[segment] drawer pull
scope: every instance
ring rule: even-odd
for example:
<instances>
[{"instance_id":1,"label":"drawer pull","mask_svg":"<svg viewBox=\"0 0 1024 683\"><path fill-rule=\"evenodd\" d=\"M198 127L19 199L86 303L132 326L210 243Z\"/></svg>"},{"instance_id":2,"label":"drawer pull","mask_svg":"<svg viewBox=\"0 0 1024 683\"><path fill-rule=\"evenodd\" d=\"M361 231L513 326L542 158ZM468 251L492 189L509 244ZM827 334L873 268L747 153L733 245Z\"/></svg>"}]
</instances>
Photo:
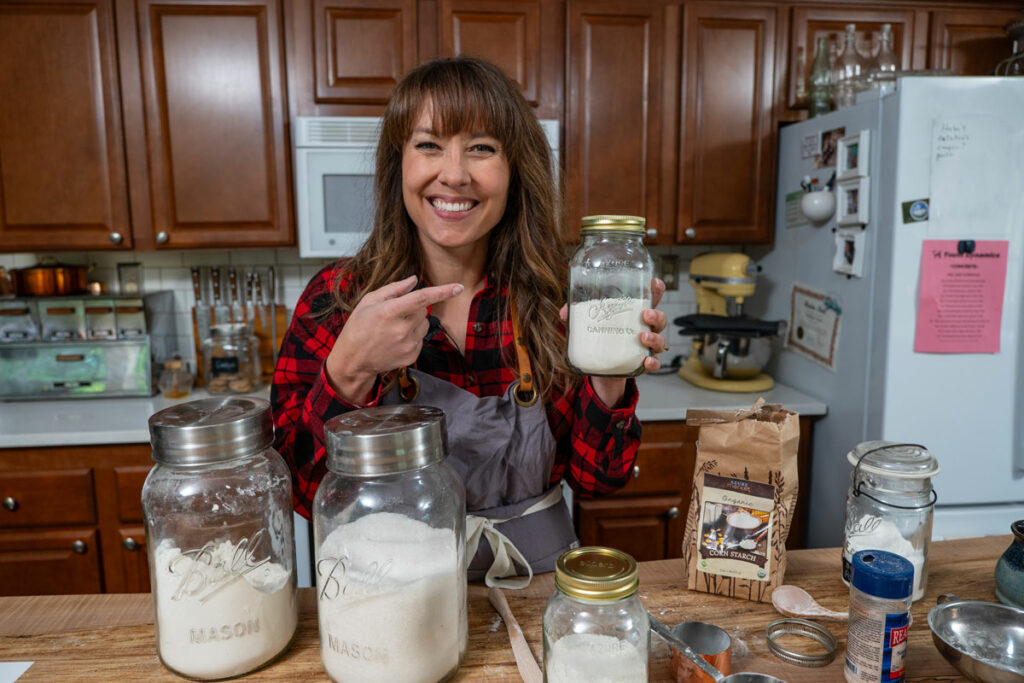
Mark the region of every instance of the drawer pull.
<instances>
[{"instance_id":1,"label":"drawer pull","mask_svg":"<svg viewBox=\"0 0 1024 683\"><path fill-rule=\"evenodd\" d=\"M634 479L639 477L640 475L640 470L639 465L634 465L632 472L632 476Z\"/></svg>"},{"instance_id":2,"label":"drawer pull","mask_svg":"<svg viewBox=\"0 0 1024 683\"><path fill-rule=\"evenodd\" d=\"M126 550L133 551L137 550L139 548L139 544L131 537L124 538L123 546Z\"/></svg>"},{"instance_id":3,"label":"drawer pull","mask_svg":"<svg viewBox=\"0 0 1024 683\"><path fill-rule=\"evenodd\" d=\"M77 540L72 543L71 549L78 554L84 554L87 552L87 548L86 543L80 540Z\"/></svg>"},{"instance_id":4,"label":"drawer pull","mask_svg":"<svg viewBox=\"0 0 1024 683\"><path fill-rule=\"evenodd\" d=\"M54 357L57 362L81 362L85 360L85 354L59 354Z\"/></svg>"},{"instance_id":5,"label":"drawer pull","mask_svg":"<svg viewBox=\"0 0 1024 683\"><path fill-rule=\"evenodd\" d=\"M2 504L5 509L12 512L16 510L19 506L17 500L13 497L8 496L3 499Z\"/></svg>"},{"instance_id":6,"label":"drawer pull","mask_svg":"<svg viewBox=\"0 0 1024 683\"><path fill-rule=\"evenodd\" d=\"M679 508L674 506L669 508L666 514L669 519L676 519L679 515Z\"/></svg>"}]
</instances>

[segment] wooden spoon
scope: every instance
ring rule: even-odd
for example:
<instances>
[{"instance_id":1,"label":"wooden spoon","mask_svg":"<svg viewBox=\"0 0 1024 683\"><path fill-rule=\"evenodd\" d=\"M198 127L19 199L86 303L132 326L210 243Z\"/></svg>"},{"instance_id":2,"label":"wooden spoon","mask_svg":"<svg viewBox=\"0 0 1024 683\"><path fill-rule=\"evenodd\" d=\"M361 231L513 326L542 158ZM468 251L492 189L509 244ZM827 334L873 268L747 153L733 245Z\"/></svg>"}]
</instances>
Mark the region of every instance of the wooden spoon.
<instances>
[{"instance_id":1,"label":"wooden spoon","mask_svg":"<svg viewBox=\"0 0 1024 683\"><path fill-rule=\"evenodd\" d=\"M520 675L525 683L542 683L543 677L539 666L534 658L520 626L509 606L502 590L496 587L491 587L488 591L488 597L490 602L504 621L509 635L510 642Z\"/></svg>"},{"instance_id":2,"label":"wooden spoon","mask_svg":"<svg viewBox=\"0 0 1024 683\"><path fill-rule=\"evenodd\" d=\"M808 593L803 589L794 585L783 585L774 589L772 593L772 602L777 611L787 616L836 621L847 621L849 617L848 612L840 612L827 609L822 606Z\"/></svg>"}]
</instances>

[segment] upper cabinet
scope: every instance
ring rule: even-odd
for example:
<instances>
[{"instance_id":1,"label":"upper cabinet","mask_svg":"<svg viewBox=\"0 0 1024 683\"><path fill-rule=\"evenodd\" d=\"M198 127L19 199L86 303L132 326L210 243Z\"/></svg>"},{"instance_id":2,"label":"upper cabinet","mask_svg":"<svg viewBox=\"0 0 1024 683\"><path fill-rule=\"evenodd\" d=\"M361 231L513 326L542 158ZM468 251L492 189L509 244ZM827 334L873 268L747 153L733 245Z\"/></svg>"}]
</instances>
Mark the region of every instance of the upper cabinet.
<instances>
[{"instance_id":1,"label":"upper cabinet","mask_svg":"<svg viewBox=\"0 0 1024 683\"><path fill-rule=\"evenodd\" d=\"M929 59L929 68L948 69L959 75L991 75L999 62L1010 56L1010 43L1004 28L1011 22L1021 20L1024 16L1019 7L1015 10L1003 9L938 10L932 13Z\"/></svg>"},{"instance_id":2,"label":"upper cabinet","mask_svg":"<svg viewBox=\"0 0 1024 683\"><path fill-rule=\"evenodd\" d=\"M0 90L6 94L0 103L0 233L3 250L171 248L289 245L294 243L284 93L285 74L280 6L276 0L252 0L211 3L121 0L90 2L0 3Z\"/></svg>"}]
</instances>

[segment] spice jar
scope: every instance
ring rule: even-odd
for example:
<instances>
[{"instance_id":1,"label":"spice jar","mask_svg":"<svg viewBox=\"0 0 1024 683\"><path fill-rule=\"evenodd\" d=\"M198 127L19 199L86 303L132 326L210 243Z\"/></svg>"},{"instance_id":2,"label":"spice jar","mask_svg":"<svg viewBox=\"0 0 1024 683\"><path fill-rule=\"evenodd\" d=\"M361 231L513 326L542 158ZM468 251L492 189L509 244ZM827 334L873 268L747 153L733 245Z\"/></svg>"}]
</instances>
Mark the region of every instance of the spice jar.
<instances>
[{"instance_id":1,"label":"spice jar","mask_svg":"<svg viewBox=\"0 0 1024 683\"><path fill-rule=\"evenodd\" d=\"M931 538L933 511L936 495L930 479L939 472L939 466L933 455L922 445L870 440L860 444L847 454L847 459L854 467L847 496L843 559L843 581L849 585L852 556L859 550L870 549L890 551L905 557L914 567L913 601L920 599L927 588L927 556Z\"/></svg>"},{"instance_id":2,"label":"spice jar","mask_svg":"<svg viewBox=\"0 0 1024 683\"><path fill-rule=\"evenodd\" d=\"M393 683L448 680L457 672L466 650L468 629L466 600L465 491L461 479L447 461L447 435L443 410L419 405L378 406L339 415L326 422L327 472L317 490L312 509L321 654L326 672L336 682L389 681Z\"/></svg>"},{"instance_id":3,"label":"spice jar","mask_svg":"<svg viewBox=\"0 0 1024 683\"><path fill-rule=\"evenodd\" d=\"M900 555L880 550L862 550L855 553L851 560L851 580L846 662L843 674L849 683L896 683L904 679L912 591L915 569L909 561Z\"/></svg>"},{"instance_id":4,"label":"spice jar","mask_svg":"<svg viewBox=\"0 0 1024 683\"><path fill-rule=\"evenodd\" d=\"M215 325L211 327L210 336L202 343L204 382L208 391L215 394L229 393L238 394L251 392L260 386L259 339L254 335L250 325L241 323Z\"/></svg>"},{"instance_id":5,"label":"spice jar","mask_svg":"<svg viewBox=\"0 0 1024 683\"><path fill-rule=\"evenodd\" d=\"M158 386L164 398L182 398L188 395L191 391L193 383L193 377L184 365L184 361L177 355L164 363L164 368L158 380Z\"/></svg>"},{"instance_id":6,"label":"spice jar","mask_svg":"<svg viewBox=\"0 0 1024 683\"><path fill-rule=\"evenodd\" d=\"M652 307L651 285L653 274L652 260L643 242L645 231L645 218L634 216L595 215L582 218L581 241L570 259L569 270L568 360L573 369L582 374L601 376L629 377L639 375L643 370L643 362L651 351L641 343L640 334L649 327L642 320L643 311Z\"/></svg>"},{"instance_id":7,"label":"spice jar","mask_svg":"<svg viewBox=\"0 0 1024 683\"><path fill-rule=\"evenodd\" d=\"M155 464L141 491L152 589L155 607L158 653L166 668L186 677L209 680L239 676L268 664L287 649L297 626L296 582L290 470L273 447L273 429L268 401L246 397L224 397L177 404L154 414L148 421Z\"/></svg>"},{"instance_id":8,"label":"spice jar","mask_svg":"<svg viewBox=\"0 0 1024 683\"><path fill-rule=\"evenodd\" d=\"M612 548L589 546L566 551L557 561L555 571L556 591L549 600L543 616L543 637L545 680L549 683L572 683L589 680L646 681L650 633L647 612L638 595L639 580L637 563L630 555Z\"/></svg>"}]
</instances>

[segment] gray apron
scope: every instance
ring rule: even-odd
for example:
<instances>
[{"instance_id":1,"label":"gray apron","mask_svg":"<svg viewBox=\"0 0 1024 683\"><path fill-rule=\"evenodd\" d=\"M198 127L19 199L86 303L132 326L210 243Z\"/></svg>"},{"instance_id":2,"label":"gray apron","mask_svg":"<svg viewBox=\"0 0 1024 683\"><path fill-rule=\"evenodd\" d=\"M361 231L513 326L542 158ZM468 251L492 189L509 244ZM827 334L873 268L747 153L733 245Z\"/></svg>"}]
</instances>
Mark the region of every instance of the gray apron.
<instances>
[{"instance_id":1,"label":"gray apron","mask_svg":"<svg viewBox=\"0 0 1024 683\"><path fill-rule=\"evenodd\" d=\"M407 373L420 387L411 401L440 408L445 412L450 453L448 460L464 482L467 502L467 557L471 557L468 574L471 581L485 580L487 584L514 588L527 586L533 573L553 571L557 558L565 551L578 545L569 510L561 494L561 485L549 486L549 478L555 460L556 446L541 400L529 406L520 405L513 396L519 382L513 382L502 396L479 397L451 383L411 368ZM405 402L397 383L382 397L381 404L395 404ZM517 574L526 573L525 579L501 580Z\"/></svg>"}]
</instances>

